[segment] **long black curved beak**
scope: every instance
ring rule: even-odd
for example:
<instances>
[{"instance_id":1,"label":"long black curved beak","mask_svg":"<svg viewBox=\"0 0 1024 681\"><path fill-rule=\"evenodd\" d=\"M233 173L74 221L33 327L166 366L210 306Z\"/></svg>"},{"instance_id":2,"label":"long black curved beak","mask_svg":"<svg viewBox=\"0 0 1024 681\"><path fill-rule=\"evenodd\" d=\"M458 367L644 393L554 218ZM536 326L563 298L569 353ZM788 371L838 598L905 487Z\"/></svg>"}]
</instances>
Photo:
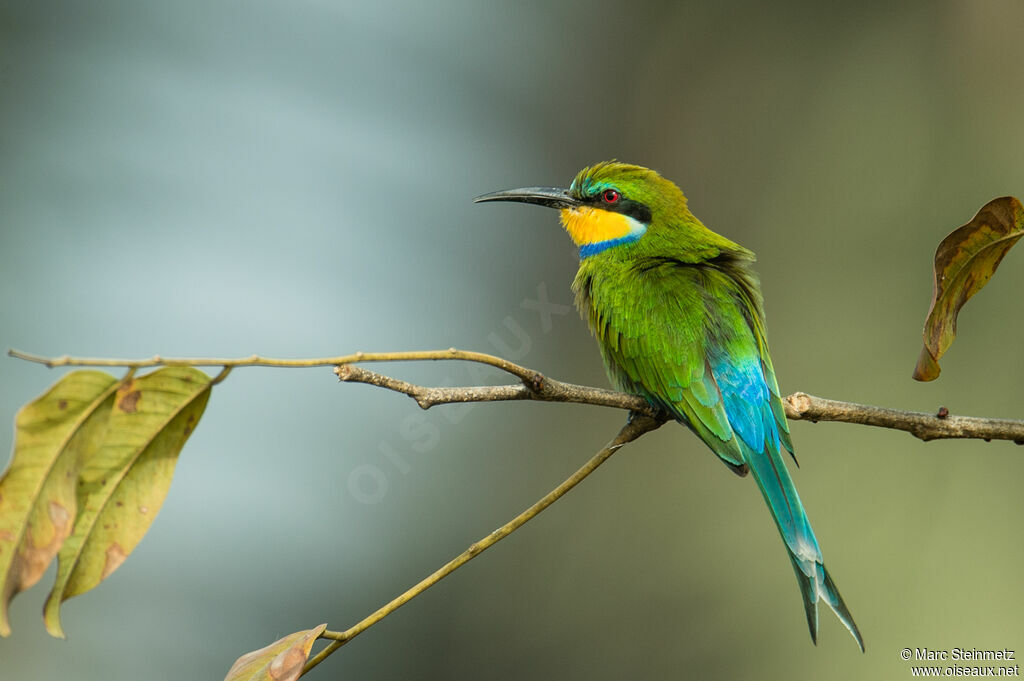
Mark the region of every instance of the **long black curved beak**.
<instances>
[{"instance_id":1,"label":"long black curved beak","mask_svg":"<svg viewBox=\"0 0 1024 681\"><path fill-rule=\"evenodd\" d=\"M548 187L529 187L505 190L486 194L474 198L475 203L495 201L509 201L534 204L558 209L571 208L579 205L582 203L570 195L567 189Z\"/></svg>"}]
</instances>

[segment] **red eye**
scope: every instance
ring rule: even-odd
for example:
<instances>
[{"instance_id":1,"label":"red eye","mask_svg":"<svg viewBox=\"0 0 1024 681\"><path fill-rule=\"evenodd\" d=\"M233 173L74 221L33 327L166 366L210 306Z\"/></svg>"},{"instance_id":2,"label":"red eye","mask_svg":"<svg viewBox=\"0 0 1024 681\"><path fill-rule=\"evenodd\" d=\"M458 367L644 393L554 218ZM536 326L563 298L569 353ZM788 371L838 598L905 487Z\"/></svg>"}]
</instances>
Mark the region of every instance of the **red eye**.
<instances>
[{"instance_id":1,"label":"red eye","mask_svg":"<svg viewBox=\"0 0 1024 681\"><path fill-rule=\"evenodd\" d=\"M620 193L615 190L611 189L606 189L601 196L603 201L608 204L612 204L617 203L620 199Z\"/></svg>"}]
</instances>

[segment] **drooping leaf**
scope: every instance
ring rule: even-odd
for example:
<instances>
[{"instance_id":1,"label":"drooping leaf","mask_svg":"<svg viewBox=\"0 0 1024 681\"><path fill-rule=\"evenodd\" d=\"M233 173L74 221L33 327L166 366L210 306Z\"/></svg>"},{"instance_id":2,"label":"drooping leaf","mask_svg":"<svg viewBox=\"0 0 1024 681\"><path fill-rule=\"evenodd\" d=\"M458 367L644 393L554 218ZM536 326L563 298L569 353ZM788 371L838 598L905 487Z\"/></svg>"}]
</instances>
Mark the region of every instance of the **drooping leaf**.
<instances>
[{"instance_id":1,"label":"drooping leaf","mask_svg":"<svg viewBox=\"0 0 1024 681\"><path fill-rule=\"evenodd\" d=\"M313 629L297 632L284 637L264 648L243 655L237 659L225 677L225 681L294 681L298 679L314 642L326 628L326 624L322 624Z\"/></svg>"},{"instance_id":2,"label":"drooping leaf","mask_svg":"<svg viewBox=\"0 0 1024 681\"><path fill-rule=\"evenodd\" d=\"M160 508L169 488L179 453L200 419L209 397L212 379L204 373L191 367L167 367L124 383L118 387L109 417L108 436L103 445L81 467L78 494L79 512L71 532L58 553L58 576L44 608L44 620L48 633L63 638L59 615L62 601L92 589L119 567L146 533Z\"/></svg>"},{"instance_id":3,"label":"drooping leaf","mask_svg":"<svg viewBox=\"0 0 1024 681\"><path fill-rule=\"evenodd\" d=\"M65 376L40 397L24 406L18 413L15 423L15 440L11 461L0 480L0 627L0 635L7 636L11 633L8 613L9 603L16 594L34 585L41 577L71 531L76 515L76 482L82 463L93 455L103 440L118 380L100 371L76 371Z\"/></svg>"},{"instance_id":4,"label":"drooping leaf","mask_svg":"<svg viewBox=\"0 0 1024 681\"><path fill-rule=\"evenodd\" d=\"M1010 248L1024 235L1024 207L1016 197L1001 197L993 200L983 206L971 221L949 234L939 245L935 253L933 297L924 328L924 345L913 375L916 380L928 381L936 379L940 372L938 361L951 345L956 335L957 315L964 304L985 286Z\"/></svg>"}]
</instances>

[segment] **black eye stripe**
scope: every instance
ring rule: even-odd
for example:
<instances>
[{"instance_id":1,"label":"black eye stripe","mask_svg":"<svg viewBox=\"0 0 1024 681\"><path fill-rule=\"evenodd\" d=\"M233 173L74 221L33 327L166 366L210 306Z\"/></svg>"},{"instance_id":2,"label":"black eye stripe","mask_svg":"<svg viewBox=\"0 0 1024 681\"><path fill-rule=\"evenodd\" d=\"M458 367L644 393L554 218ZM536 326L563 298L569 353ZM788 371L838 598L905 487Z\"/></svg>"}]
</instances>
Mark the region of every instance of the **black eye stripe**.
<instances>
[{"instance_id":1,"label":"black eye stripe","mask_svg":"<svg viewBox=\"0 0 1024 681\"><path fill-rule=\"evenodd\" d=\"M606 190L603 190L597 194L584 199L584 203L606 210L623 214L628 216L644 224L650 224L652 217L652 213L649 207L639 202L628 198L623 194L614 189L618 194L618 200L613 203L608 203L602 198Z\"/></svg>"},{"instance_id":2,"label":"black eye stripe","mask_svg":"<svg viewBox=\"0 0 1024 681\"><path fill-rule=\"evenodd\" d=\"M617 211L635 219L644 224L650 224L652 217L652 213L649 207L641 203L623 198L622 197L616 205Z\"/></svg>"}]
</instances>

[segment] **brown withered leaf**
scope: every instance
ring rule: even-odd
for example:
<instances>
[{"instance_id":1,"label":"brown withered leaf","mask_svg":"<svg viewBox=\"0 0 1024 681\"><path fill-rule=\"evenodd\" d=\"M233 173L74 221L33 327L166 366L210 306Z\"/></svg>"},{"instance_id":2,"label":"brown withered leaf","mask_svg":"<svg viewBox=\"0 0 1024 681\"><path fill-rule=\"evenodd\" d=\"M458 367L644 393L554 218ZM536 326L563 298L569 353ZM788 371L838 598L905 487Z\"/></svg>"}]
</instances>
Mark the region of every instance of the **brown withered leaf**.
<instances>
[{"instance_id":1,"label":"brown withered leaf","mask_svg":"<svg viewBox=\"0 0 1024 681\"><path fill-rule=\"evenodd\" d=\"M63 638L59 612L62 601L92 589L119 567L149 529L167 494L179 453L203 414L212 386L209 375L190 367L167 367L137 378L123 382L114 393L105 442L82 466L79 476L78 499L79 512L70 533L59 552L56 582L44 607L44 620L48 633Z\"/></svg>"},{"instance_id":2,"label":"brown withered leaf","mask_svg":"<svg viewBox=\"0 0 1024 681\"><path fill-rule=\"evenodd\" d=\"M949 234L939 245L935 253L933 297L923 330L924 345L912 377L920 381L931 381L938 377L940 372L938 361L951 345L956 335L957 316L963 305L987 283L1008 251L1024 234L1024 207L1016 197L1000 197L984 205L971 221Z\"/></svg>"},{"instance_id":3,"label":"brown withered leaf","mask_svg":"<svg viewBox=\"0 0 1024 681\"><path fill-rule=\"evenodd\" d=\"M295 681L299 677L308 657L313 644L326 628L326 624L322 624L313 629L297 632L284 637L264 648L247 653L238 658L225 677L225 681Z\"/></svg>"},{"instance_id":4,"label":"brown withered leaf","mask_svg":"<svg viewBox=\"0 0 1024 681\"><path fill-rule=\"evenodd\" d=\"M118 380L108 374L97 371L77 371L66 375L40 397L24 406L18 413L12 459L0 480L0 636L10 635L8 608L12 598L38 581L71 532L77 511L76 483L81 467L99 448L104 438Z\"/></svg>"}]
</instances>

